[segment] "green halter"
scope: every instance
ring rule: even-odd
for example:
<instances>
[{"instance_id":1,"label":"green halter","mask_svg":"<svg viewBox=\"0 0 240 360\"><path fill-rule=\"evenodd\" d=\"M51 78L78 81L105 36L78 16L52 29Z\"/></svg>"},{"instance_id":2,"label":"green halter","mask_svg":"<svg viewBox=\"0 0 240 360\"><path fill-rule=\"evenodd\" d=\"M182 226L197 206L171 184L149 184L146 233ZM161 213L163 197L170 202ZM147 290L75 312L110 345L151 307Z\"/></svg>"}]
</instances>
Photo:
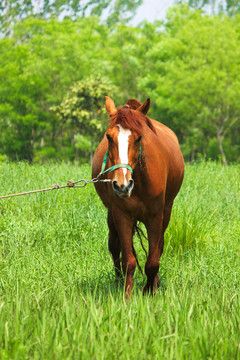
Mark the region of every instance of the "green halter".
<instances>
[{"instance_id":1,"label":"green halter","mask_svg":"<svg viewBox=\"0 0 240 360\"><path fill-rule=\"evenodd\" d=\"M100 177L102 175L115 170L119 168L127 168L131 173L132 176L133 172L133 171L130 165L129 164L119 163L105 170L107 159L107 158L109 154L109 150L108 148L105 154L102 166L101 171L97 177ZM140 160L141 156L141 143L139 147L139 152L138 161Z\"/></svg>"}]
</instances>

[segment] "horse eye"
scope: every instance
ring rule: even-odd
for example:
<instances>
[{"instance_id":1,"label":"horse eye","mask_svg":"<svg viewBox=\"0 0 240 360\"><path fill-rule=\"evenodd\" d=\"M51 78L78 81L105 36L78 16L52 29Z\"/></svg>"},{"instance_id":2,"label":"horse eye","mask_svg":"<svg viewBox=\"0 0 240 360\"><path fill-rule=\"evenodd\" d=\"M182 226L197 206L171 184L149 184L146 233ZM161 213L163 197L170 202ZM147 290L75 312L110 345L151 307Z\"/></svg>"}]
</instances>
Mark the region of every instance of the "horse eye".
<instances>
[{"instance_id":1,"label":"horse eye","mask_svg":"<svg viewBox=\"0 0 240 360\"><path fill-rule=\"evenodd\" d=\"M108 134L106 134L107 140L108 138L109 143L113 143L113 141L112 137Z\"/></svg>"},{"instance_id":2,"label":"horse eye","mask_svg":"<svg viewBox=\"0 0 240 360\"><path fill-rule=\"evenodd\" d=\"M135 141L135 143L139 143L141 141L142 137L143 136L139 136Z\"/></svg>"}]
</instances>

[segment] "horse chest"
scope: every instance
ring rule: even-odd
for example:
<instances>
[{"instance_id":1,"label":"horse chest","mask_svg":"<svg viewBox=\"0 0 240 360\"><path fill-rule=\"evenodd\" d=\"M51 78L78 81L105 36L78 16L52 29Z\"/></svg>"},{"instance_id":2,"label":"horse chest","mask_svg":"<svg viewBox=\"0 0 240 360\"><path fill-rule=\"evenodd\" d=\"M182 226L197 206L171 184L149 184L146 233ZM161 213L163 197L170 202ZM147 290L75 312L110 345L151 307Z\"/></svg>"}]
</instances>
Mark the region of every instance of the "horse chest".
<instances>
[{"instance_id":1,"label":"horse chest","mask_svg":"<svg viewBox=\"0 0 240 360\"><path fill-rule=\"evenodd\" d=\"M134 194L128 199L119 199L114 195L109 198L108 205L107 207L110 209L116 208L121 211L121 213L132 219L141 221L145 223L152 217L161 212L162 212L164 205L163 199L164 199L163 193L161 193L157 196L153 198L153 197L148 196L146 193L140 197Z\"/></svg>"}]
</instances>

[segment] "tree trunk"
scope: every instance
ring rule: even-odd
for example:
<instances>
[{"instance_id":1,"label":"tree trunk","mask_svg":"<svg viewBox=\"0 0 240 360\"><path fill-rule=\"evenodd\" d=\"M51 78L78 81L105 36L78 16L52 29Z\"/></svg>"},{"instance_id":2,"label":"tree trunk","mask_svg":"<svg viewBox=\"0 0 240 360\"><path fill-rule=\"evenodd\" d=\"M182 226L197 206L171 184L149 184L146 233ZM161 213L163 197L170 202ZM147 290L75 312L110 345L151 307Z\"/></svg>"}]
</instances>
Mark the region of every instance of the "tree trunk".
<instances>
[{"instance_id":1,"label":"tree trunk","mask_svg":"<svg viewBox=\"0 0 240 360\"><path fill-rule=\"evenodd\" d=\"M217 132L217 138L220 152L222 156L222 160L224 165L227 166L228 166L227 160L225 155L222 143L223 137L221 134L221 132L219 129Z\"/></svg>"}]
</instances>

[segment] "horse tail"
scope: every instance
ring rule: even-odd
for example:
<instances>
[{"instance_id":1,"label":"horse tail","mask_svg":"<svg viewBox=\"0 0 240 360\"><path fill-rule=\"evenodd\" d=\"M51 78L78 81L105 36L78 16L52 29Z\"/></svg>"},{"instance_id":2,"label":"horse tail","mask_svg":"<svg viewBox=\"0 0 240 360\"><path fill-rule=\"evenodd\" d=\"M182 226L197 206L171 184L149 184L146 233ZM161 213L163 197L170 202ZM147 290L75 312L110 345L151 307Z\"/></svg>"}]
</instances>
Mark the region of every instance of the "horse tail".
<instances>
[{"instance_id":1,"label":"horse tail","mask_svg":"<svg viewBox=\"0 0 240 360\"><path fill-rule=\"evenodd\" d=\"M133 236L136 232L137 233L139 240L140 238L140 243L145 253L145 254L147 258L147 252L143 244L142 237L143 236L146 240L147 238L140 227L136 224L138 223L136 221L135 223L132 230L132 232ZM133 244L132 245L132 251L134 256L136 260L137 265L142 275L143 275L143 271L139 263L139 262L136 251Z\"/></svg>"}]
</instances>

